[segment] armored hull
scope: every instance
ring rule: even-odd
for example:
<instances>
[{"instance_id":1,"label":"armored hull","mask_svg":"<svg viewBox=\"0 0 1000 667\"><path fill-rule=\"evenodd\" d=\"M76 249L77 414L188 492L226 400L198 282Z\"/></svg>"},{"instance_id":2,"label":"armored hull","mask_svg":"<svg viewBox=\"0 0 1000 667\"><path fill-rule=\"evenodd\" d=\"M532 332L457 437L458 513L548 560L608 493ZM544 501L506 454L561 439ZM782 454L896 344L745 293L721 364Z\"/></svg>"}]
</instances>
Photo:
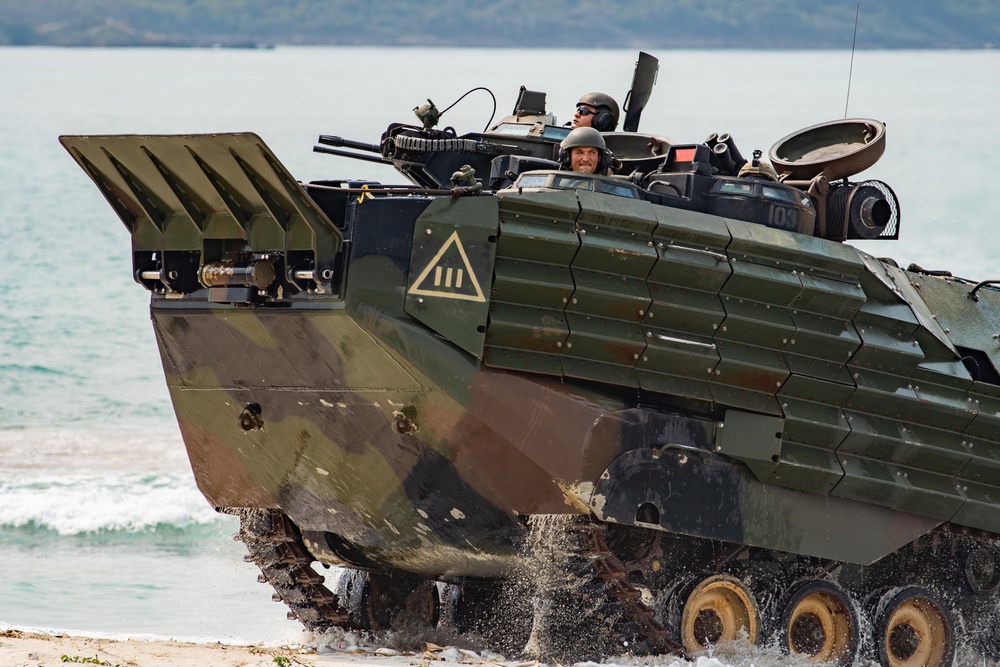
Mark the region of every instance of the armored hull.
<instances>
[{"instance_id":1,"label":"armored hull","mask_svg":"<svg viewBox=\"0 0 1000 667\"><path fill-rule=\"evenodd\" d=\"M393 124L372 150L413 180L413 187L344 181L298 184L256 135L63 137L62 142L104 193L131 233L136 280L152 293L151 313L170 393L199 488L215 508L242 516L241 538L292 614L311 627L386 628L403 611L471 631L519 645L519 633L484 622L510 589L519 602L546 596L559 604L537 605L520 628L545 657L570 658L626 650L697 650L744 633L755 643L777 638L787 650L811 660L852 664L866 651L886 665L952 663L960 631L986 655L1000 654L987 617L997 604L1000 519L1000 366L997 345L1000 293L994 287L877 259L841 241L852 236L887 238L898 234L899 206L886 184L846 181L884 150L884 126L866 119L817 126L779 142L771 160L786 169L777 179L737 170L710 144L682 144L635 132L606 134L624 176L569 174L555 160L564 129L519 106L512 117L485 133L458 137L426 127ZM315 562L349 568L333 592L310 567ZM587 629L588 641L563 637L566 625ZM574 610L569 620L547 616L550 607Z\"/></svg>"}]
</instances>

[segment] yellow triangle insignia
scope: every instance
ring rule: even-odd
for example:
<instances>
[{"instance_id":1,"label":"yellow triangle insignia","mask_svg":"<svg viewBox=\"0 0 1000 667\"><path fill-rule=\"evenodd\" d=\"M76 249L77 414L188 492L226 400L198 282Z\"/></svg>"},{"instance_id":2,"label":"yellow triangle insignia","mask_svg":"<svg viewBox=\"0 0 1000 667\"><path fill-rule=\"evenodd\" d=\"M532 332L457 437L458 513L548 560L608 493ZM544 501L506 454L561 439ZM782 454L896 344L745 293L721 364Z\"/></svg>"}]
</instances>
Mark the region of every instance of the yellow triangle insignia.
<instances>
[{"instance_id":1,"label":"yellow triangle insignia","mask_svg":"<svg viewBox=\"0 0 1000 667\"><path fill-rule=\"evenodd\" d=\"M482 302L486 300L457 231L454 231L430 261L422 270L408 291L407 294Z\"/></svg>"}]
</instances>

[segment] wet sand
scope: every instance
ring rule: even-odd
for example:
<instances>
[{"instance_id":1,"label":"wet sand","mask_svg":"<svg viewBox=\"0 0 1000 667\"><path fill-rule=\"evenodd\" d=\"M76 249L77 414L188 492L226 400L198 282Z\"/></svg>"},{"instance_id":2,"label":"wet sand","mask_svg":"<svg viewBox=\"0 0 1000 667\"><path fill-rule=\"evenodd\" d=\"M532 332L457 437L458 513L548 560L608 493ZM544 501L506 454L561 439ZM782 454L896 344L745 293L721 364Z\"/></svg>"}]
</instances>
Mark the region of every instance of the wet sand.
<instances>
[{"instance_id":1,"label":"wet sand","mask_svg":"<svg viewBox=\"0 0 1000 667\"><path fill-rule=\"evenodd\" d=\"M256 646L213 643L197 643L163 639L119 639L48 633L0 625L0 667L63 667L76 664L110 667L435 667L457 667L462 664L483 667L548 667L537 661L503 661L501 656L482 655L452 646L446 647L425 643L422 650L400 651L387 648L357 648L348 640L337 640L319 651L312 645ZM578 663L577 667L734 667L806 667L807 662L778 655L761 655L752 647L735 641L730 649L715 657L700 656L689 661L670 656L610 660L603 663ZM865 661L865 667L878 667Z\"/></svg>"},{"instance_id":2,"label":"wet sand","mask_svg":"<svg viewBox=\"0 0 1000 667\"><path fill-rule=\"evenodd\" d=\"M442 659L441 655L449 649L402 654L386 649L319 653L308 647L273 646L261 647L190 643L166 640L108 639L46 634L9 629L0 633L0 664L4 667L52 667L78 664L111 667L271 667L276 665L290 667L405 667ZM487 665L492 664L470 653L465 661L459 657L458 662ZM537 663L519 663L526 667Z\"/></svg>"}]
</instances>

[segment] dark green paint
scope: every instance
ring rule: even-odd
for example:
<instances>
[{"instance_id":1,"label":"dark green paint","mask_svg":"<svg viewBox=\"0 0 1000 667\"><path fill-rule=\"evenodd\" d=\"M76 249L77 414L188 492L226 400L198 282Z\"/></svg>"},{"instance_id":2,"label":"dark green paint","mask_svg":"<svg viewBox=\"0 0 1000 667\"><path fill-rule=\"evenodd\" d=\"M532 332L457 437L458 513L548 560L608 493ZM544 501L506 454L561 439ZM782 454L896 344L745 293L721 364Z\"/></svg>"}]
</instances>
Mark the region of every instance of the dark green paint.
<instances>
[{"instance_id":1,"label":"dark green paint","mask_svg":"<svg viewBox=\"0 0 1000 667\"><path fill-rule=\"evenodd\" d=\"M62 142L102 190L132 235L138 271L163 256L185 258L193 272L208 262L248 262L266 256L279 267L275 283L262 290L204 289L194 280L179 294L152 281L154 319L173 399L202 491L218 506L280 506L309 531L336 534L373 562L428 575L497 576L514 555L527 514L587 512L621 523L635 523L644 503L661 518L660 529L838 560L869 563L944 522L995 531L1000 527L1000 375L997 371L1000 302L990 286L972 301L966 282L902 271L842 243L594 191L536 188L466 196L405 190L364 195L335 186L304 191L254 135L209 135L193 137L69 137ZM718 480L732 512L700 519L724 527L696 527L658 485L675 477L686 456L685 486L696 498ZM236 418L252 404L261 406L262 428L242 431ZM843 537L861 513L873 527L853 542ZM307 272L330 266L328 279Z\"/></svg>"}]
</instances>

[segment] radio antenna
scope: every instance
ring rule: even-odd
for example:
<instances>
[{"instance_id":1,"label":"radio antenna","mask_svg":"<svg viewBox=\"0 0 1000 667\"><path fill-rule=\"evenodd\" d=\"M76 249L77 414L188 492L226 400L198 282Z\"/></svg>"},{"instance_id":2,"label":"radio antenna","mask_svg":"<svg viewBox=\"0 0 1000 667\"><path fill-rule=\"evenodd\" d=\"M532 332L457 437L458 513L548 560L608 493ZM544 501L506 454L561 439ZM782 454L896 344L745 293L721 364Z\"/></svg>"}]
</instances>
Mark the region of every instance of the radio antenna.
<instances>
[{"instance_id":1,"label":"radio antenna","mask_svg":"<svg viewBox=\"0 0 1000 667\"><path fill-rule=\"evenodd\" d=\"M850 94L853 72L853 63L855 51L859 16L860 12L860 0L857 0L856 16L852 46L849 73L849 77L845 107L844 117L846 120L848 113L848 109Z\"/></svg>"}]
</instances>

